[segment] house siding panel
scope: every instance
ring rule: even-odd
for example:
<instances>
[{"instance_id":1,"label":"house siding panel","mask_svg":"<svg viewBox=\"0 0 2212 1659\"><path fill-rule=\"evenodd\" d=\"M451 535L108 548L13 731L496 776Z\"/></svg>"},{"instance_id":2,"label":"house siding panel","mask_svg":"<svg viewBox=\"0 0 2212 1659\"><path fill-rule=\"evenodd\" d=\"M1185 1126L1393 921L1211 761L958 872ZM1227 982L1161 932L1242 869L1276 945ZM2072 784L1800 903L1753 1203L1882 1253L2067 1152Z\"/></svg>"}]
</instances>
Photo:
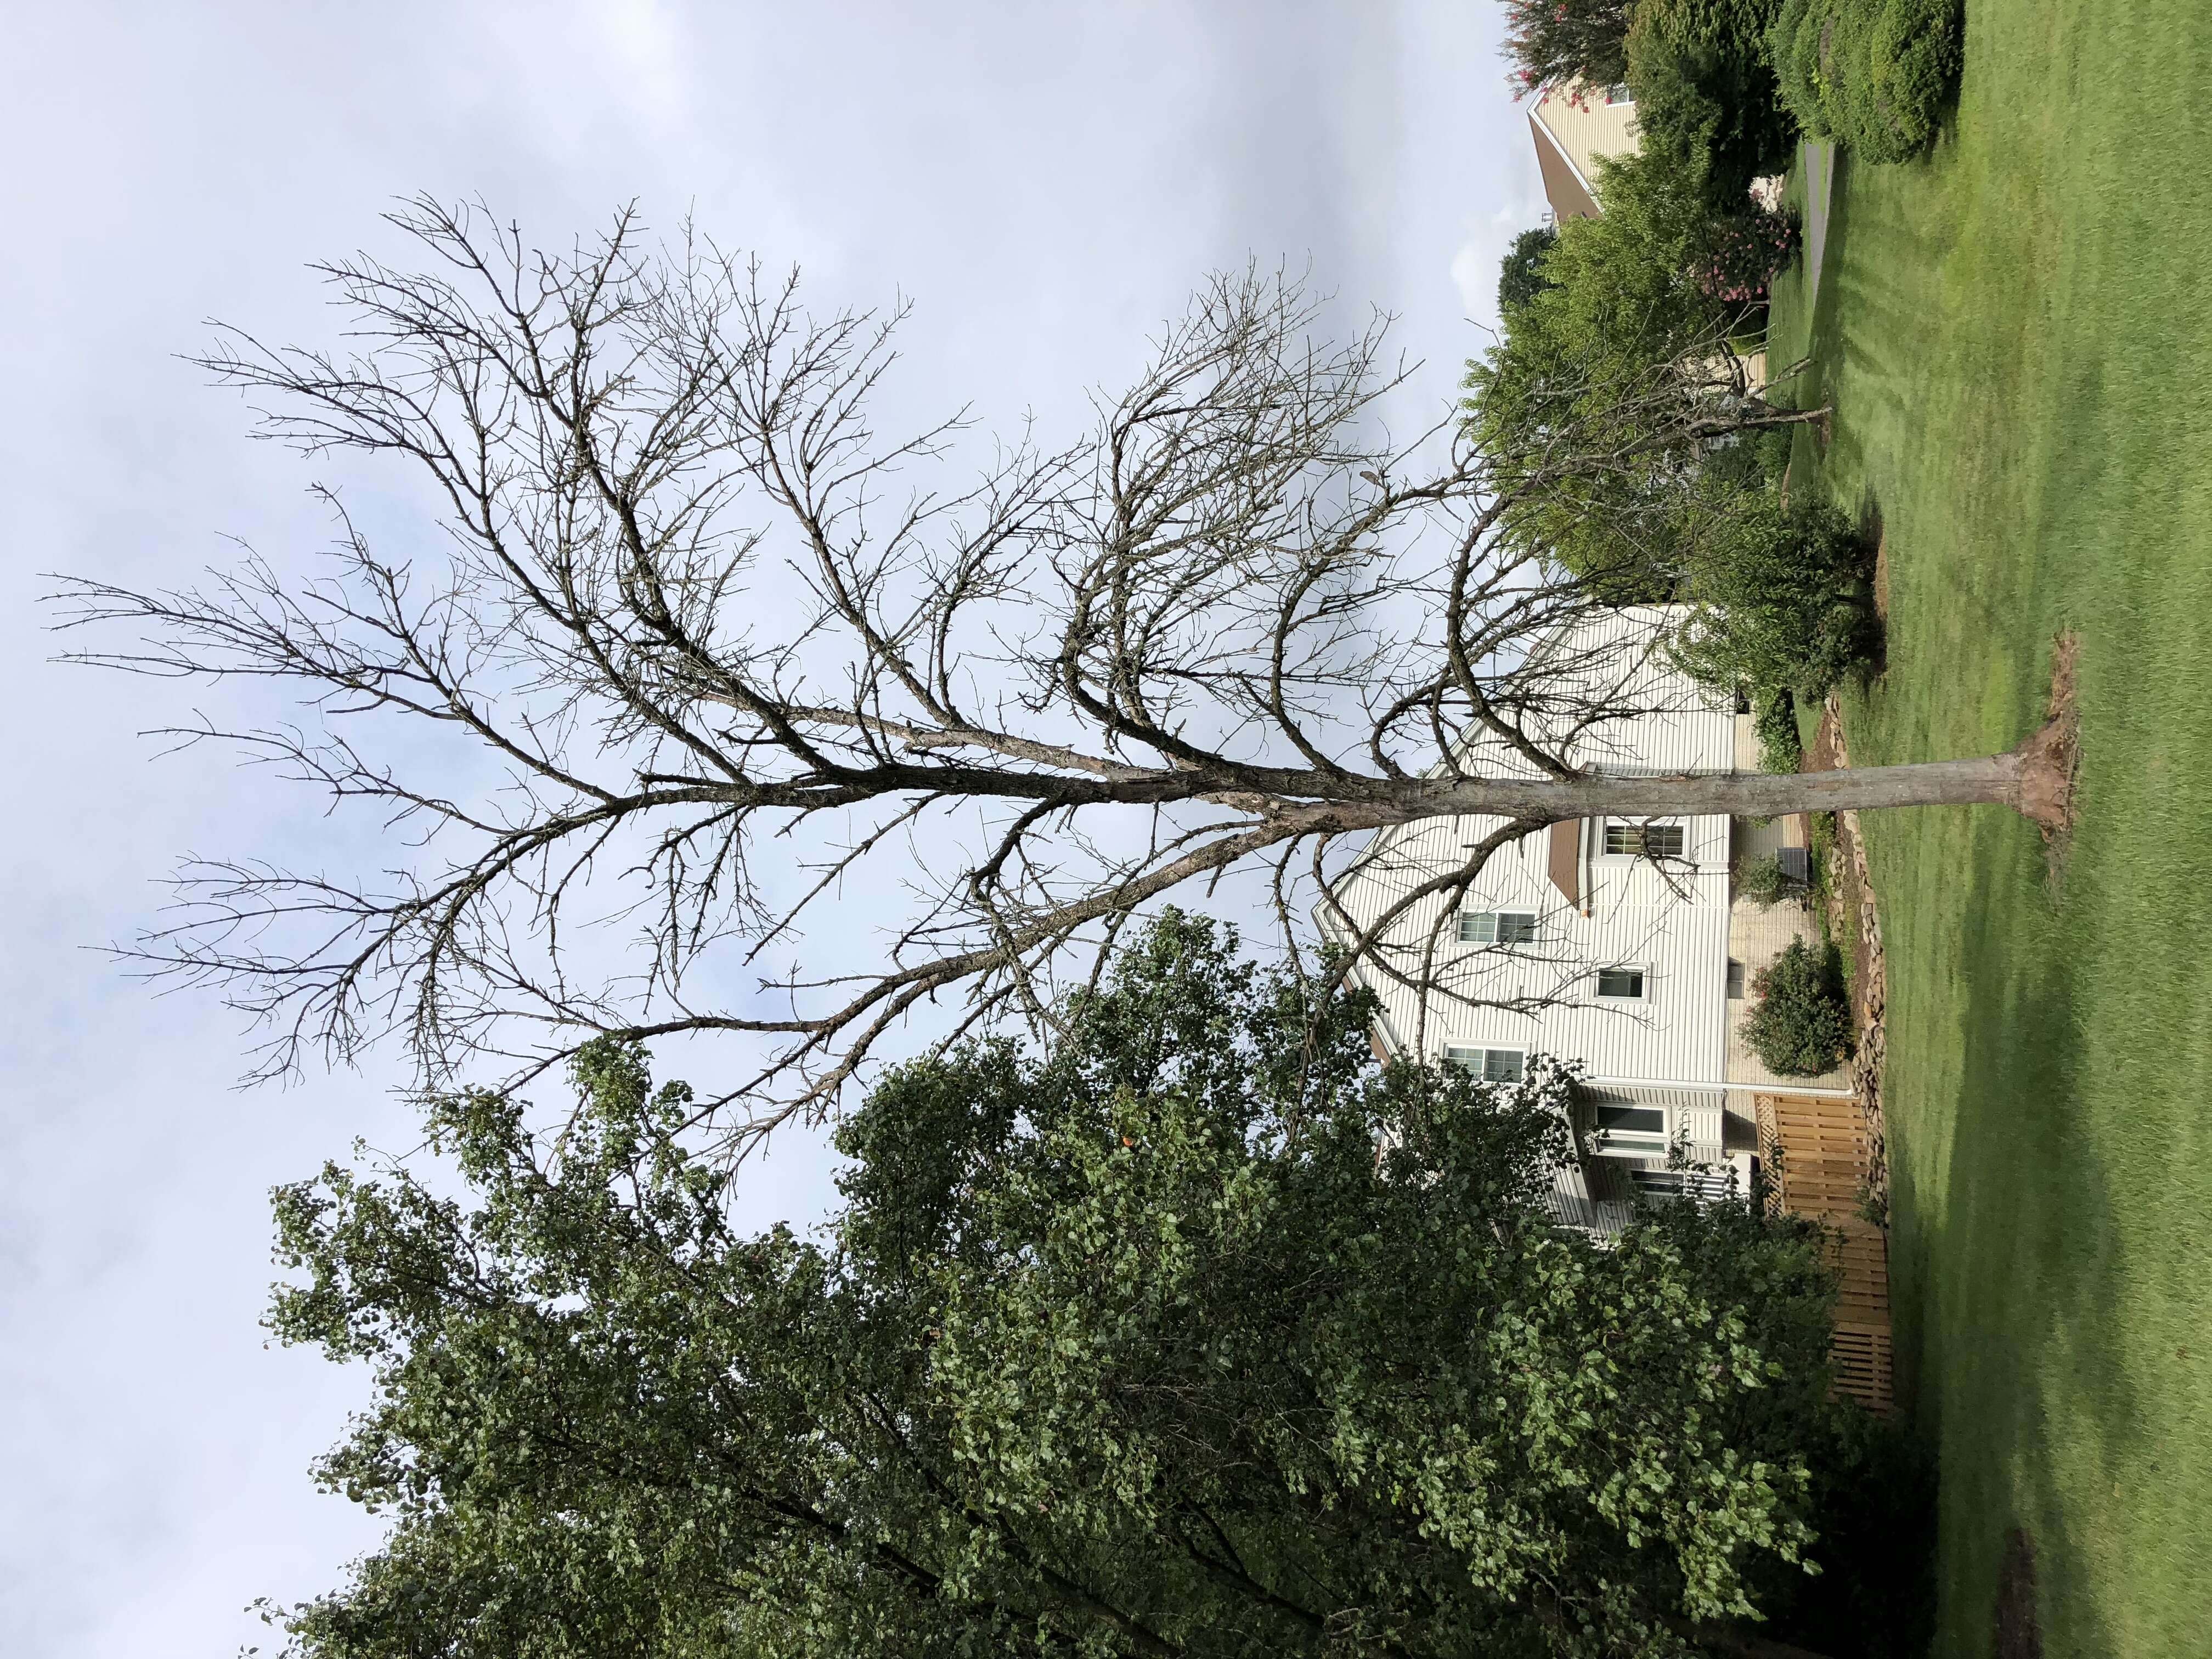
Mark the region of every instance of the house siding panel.
<instances>
[{"instance_id":1,"label":"house siding panel","mask_svg":"<svg viewBox=\"0 0 2212 1659\"><path fill-rule=\"evenodd\" d=\"M1599 193L1595 166L1600 158L1635 151L1639 143L1633 104L1607 105L1603 89L1584 90L1576 82L1547 89L1532 110L1532 120L1541 127L1573 165L1592 195Z\"/></svg>"}]
</instances>

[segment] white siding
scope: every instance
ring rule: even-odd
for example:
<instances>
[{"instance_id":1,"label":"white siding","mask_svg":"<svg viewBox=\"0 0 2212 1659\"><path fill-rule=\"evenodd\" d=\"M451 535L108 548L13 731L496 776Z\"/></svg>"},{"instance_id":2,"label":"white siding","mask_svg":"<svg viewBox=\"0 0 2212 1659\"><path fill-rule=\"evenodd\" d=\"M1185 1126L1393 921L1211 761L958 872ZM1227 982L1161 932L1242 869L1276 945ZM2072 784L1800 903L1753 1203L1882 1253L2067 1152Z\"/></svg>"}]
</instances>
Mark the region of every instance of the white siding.
<instances>
[{"instance_id":1,"label":"white siding","mask_svg":"<svg viewBox=\"0 0 2212 1659\"><path fill-rule=\"evenodd\" d=\"M1537 942L1516 945L1460 945L1442 896L1416 903L1385 935L1385 959L1404 974L1439 986L1425 1000L1384 972L1364 975L1383 1002L1385 1036L1394 1048L1437 1059L1447 1046L1506 1048L1581 1060L1596 1077L1717 1086L1725 1073L1730 824L1723 816L1685 819L1685 861L1663 872L1642 859L1604 854L1601 819L1583 826L1578 884L1583 904L1573 908L1549 880L1547 836L1529 836L1492 859L1461 909L1530 912L1540 917ZM1638 713L1583 737L1573 750L1576 760L1612 775L1731 770L1735 751L1735 717L1674 668L1660 647L1661 633L1676 613L1647 606L1607 614L1556 642L1553 653L1584 689ZM1363 929L1414 889L1458 862L1499 820L1474 817L1435 819L1382 833L1337 889L1340 900ZM1615 965L1643 969L1647 995L1642 1002L1601 1001L1595 994L1595 971ZM1525 775L1528 764L1512 754L1479 747L1462 763Z\"/></svg>"}]
</instances>

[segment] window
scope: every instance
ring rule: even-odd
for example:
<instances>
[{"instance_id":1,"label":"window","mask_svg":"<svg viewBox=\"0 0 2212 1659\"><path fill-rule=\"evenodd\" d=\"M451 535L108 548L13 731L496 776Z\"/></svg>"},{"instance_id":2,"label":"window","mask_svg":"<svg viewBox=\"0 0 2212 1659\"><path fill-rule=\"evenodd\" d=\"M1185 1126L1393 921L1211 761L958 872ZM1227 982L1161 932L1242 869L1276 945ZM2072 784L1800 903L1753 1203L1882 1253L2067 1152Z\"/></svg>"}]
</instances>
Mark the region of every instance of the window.
<instances>
[{"instance_id":1,"label":"window","mask_svg":"<svg viewBox=\"0 0 2212 1659\"><path fill-rule=\"evenodd\" d=\"M1655 1106L1600 1101L1594 1108L1595 1126L1600 1129L1656 1134L1663 1137L1666 1127L1664 1108Z\"/></svg>"},{"instance_id":2,"label":"window","mask_svg":"<svg viewBox=\"0 0 2212 1659\"><path fill-rule=\"evenodd\" d=\"M1457 918L1457 939L1462 944L1530 944L1535 942L1537 917L1532 913L1482 913L1462 912Z\"/></svg>"},{"instance_id":3,"label":"window","mask_svg":"<svg viewBox=\"0 0 2212 1659\"><path fill-rule=\"evenodd\" d=\"M1623 82L1609 85L1606 90L1606 102L1608 106L1632 104L1634 100L1629 84Z\"/></svg>"},{"instance_id":4,"label":"window","mask_svg":"<svg viewBox=\"0 0 2212 1659\"><path fill-rule=\"evenodd\" d=\"M1684 855L1686 838L1682 824L1644 824L1608 820L1604 828L1603 848L1607 855L1680 858Z\"/></svg>"},{"instance_id":5,"label":"window","mask_svg":"<svg viewBox=\"0 0 2212 1659\"><path fill-rule=\"evenodd\" d=\"M1460 1066L1485 1081L1493 1083L1517 1083L1522 1080L1524 1053L1518 1049L1448 1045L1443 1053L1446 1062Z\"/></svg>"},{"instance_id":6,"label":"window","mask_svg":"<svg viewBox=\"0 0 2212 1659\"><path fill-rule=\"evenodd\" d=\"M1641 968L1614 967L1599 969L1596 978L1596 994L1603 999L1642 1000L1645 997L1645 973Z\"/></svg>"},{"instance_id":7,"label":"window","mask_svg":"<svg viewBox=\"0 0 2212 1659\"><path fill-rule=\"evenodd\" d=\"M1664 1157L1668 1148L1668 1139L1665 1109L1657 1106L1601 1100L1593 1106L1594 1148L1601 1154L1631 1158Z\"/></svg>"},{"instance_id":8,"label":"window","mask_svg":"<svg viewBox=\"0 0 2212 1659\"><path fill-rule=\"evenodd\" d=\"M1733 1196L1734 1186L1725 1171L1694 1169L1678 1170L1647 1168L1631 1170L1631 1178L1638 1194L1654 1200L1686 1199L1704 1204Z\"/></svg>"}]
</instances>

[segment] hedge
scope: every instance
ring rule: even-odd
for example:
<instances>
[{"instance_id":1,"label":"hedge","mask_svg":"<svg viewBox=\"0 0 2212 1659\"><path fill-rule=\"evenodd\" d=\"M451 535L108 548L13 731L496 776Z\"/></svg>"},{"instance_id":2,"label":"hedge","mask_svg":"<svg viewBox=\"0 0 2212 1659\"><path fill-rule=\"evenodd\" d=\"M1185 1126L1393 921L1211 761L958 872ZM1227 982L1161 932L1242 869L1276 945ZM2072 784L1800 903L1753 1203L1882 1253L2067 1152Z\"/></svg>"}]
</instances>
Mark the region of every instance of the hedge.
<instances>
[{"instance_id":1,"label":"hedge","mask_svg":"<svg viewBox=\"0 0 2212 1659\"><path fill-rule=\"evenodd\" d=\"M1808 132L1836 139L1862 160L1885 163L1907 160L1921 152L1933 137L1957 82L1961 58L1962 9L1960 0L1784 0L1767 33L1768 53L1778 76L1780 97Z\"/></svg>"}]
</instances>

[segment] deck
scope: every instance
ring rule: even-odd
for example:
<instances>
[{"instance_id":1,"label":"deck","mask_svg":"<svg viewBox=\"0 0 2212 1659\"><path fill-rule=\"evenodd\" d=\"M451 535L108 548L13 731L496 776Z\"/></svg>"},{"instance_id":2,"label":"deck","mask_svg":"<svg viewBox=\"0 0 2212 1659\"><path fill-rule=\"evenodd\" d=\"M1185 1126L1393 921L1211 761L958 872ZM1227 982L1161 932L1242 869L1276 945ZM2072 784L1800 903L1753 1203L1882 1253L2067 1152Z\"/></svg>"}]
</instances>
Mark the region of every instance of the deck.
<instances>
[{"instance_id":1,"label":"deck","mask_svg":"<svg viewBox=\"0 0 2212 1659\"><path fill-rule=\"evenodd\" d=\"M1838 1391L1884 1414L1893 1408L1892 1333L1885 1231L1861 1213L1868 1188L1869 1135L1855 1098L1761 1092L1754 1097L1761 1159L1767 1174L1768 1201L1783 1212L1816 1219L1827 1230L1829 1260L1840 1276L1832 1352Z\"/></svg>"}]
</instances>

